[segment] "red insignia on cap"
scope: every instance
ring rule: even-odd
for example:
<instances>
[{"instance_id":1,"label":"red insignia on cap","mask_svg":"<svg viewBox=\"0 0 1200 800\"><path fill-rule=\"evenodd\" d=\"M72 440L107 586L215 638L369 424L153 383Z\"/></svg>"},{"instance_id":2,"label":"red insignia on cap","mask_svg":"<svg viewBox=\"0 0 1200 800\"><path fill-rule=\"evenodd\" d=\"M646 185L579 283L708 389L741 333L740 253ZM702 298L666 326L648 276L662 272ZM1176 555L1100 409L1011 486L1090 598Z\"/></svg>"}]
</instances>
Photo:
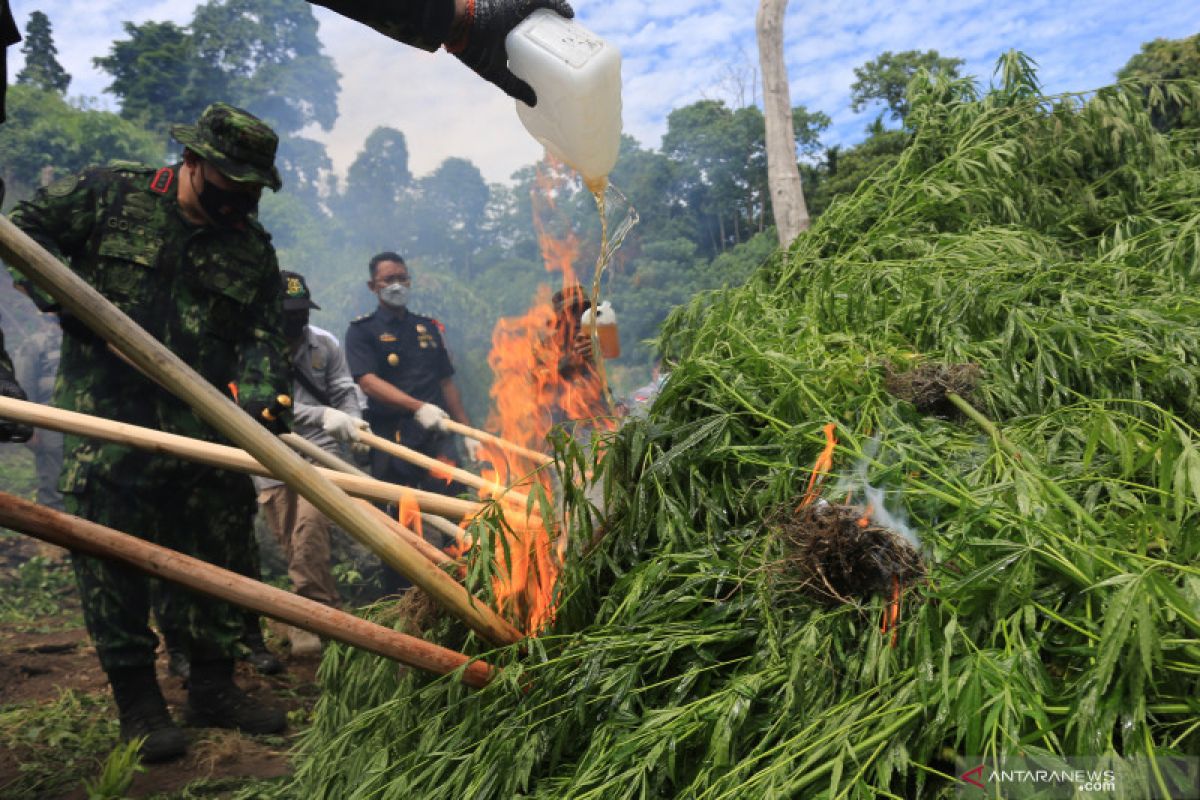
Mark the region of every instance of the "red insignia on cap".
<instances>
[{"instance_id":1,"label":"red insignia on cap","mask_svg":"<svg viewBox=\"0 0 1200 800\"><path fill-rule=\"evenodd\" d=\"M174 176L173 171L168 167L163 167L157 171L150 184L150 189L157 193L166 194L170 186Z\"/></svg>"}]
</instances>

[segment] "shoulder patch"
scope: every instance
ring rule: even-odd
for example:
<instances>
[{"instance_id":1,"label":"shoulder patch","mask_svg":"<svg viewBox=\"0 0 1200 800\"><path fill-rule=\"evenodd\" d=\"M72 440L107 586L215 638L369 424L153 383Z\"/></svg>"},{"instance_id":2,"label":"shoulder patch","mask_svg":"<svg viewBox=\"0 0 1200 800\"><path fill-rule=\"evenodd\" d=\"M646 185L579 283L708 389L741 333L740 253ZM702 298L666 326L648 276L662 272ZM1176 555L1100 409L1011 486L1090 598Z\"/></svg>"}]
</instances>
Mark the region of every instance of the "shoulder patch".
<instances>
[{"instance_id":1,"label":"shoulder patch","mask_svg":"<svg viewBox=\"0 0 1200 800\"><path fill-rule=\"evenodd\" d=\"M78 175L72 175L58 179L46 187L46 193L51 196L56 197L60 197L68 195L76 189L80 183L80 179Z\"/></svg>"},{"instance_id":2,"label":"shoulder patch","mask_svg":"<svg viewBox=\"0 0 1200 800\"><path fill-rule=\"evenodd\" d=\"M434 325L436 326L440 333L445 334L445 326L438 320L434 318L430 318Z\"/></svg>"},{"instance_id":3,"label":"shoulder patch","mask_svg":"<svg viewBox=\"0 0 1200 800\"><path fill-rule=\"evenodd\" d=\"M174 171L169 167L163 167L156 172L149 185L151 191L161 194L166 194L174 178Z\"/></svg>"}]
</instances>

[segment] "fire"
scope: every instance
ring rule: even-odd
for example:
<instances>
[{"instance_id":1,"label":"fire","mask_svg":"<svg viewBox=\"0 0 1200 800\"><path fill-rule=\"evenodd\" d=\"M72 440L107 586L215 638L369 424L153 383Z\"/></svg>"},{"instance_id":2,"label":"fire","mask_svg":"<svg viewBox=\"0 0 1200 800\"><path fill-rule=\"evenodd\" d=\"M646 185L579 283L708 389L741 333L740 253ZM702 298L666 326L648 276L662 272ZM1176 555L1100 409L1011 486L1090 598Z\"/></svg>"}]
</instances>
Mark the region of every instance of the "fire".
<instances>
[{"instance_id":1,"label":"fire","mask_svg":"<svg viewBox=\"0 0 1200 800\"><path fill-rule=\"evenodd\" d=\"M547 451L547 436L555 424L569 421L594 430L610 430L615 426L602 384L586 371L565 378L560 372L560 361L568 355L580 322L577 318L562 326L551 301L554 288L542 285L525 315L498 320L488 361L495 377L490 394L493 405L485 429L537 453ZM493 587L499 612L519 623L532 636L554 619L555 607L554 591L566 542L553 531L554 520L532 520L528 525L506 532L506 547L497 549L499 562ZM535 223L545 269L561 287L578 284L574 267L582 247L576 233L552 234L549 225L559 195L569 179L563 170L543 165L538 170L537 191L534 199ZM524 457L485 443L480 454L491 467L482 472L488 480L512 486L525 494L538 485L553 502L556 489L552 473Z\"/></svg>"},{"instance_id":2,"label":"fire","mask_svg":"<svg viewBox=\"0 0 1200 800\"><path fill-rule=\"evenodd\" d=\"M458 466L450 459L445 456L440 455L435 459L439 462L446 465L447 469L442 469L431 466L430 470L430 474L434 477L444 481L448 485L452 484L455 479L454 475L449 469Z\"/></svg>"},{"instance_id":3,"label":"fire","mask_svg":"<svg viewBox=\"0 0 1200 800\"><path fill-rule=\"evenodd\" d=\"M409 492L403 492L399 498L398 509L398 522L421 537L423 533L420 507L414 496Z\"/></svg>"}]
</instances>

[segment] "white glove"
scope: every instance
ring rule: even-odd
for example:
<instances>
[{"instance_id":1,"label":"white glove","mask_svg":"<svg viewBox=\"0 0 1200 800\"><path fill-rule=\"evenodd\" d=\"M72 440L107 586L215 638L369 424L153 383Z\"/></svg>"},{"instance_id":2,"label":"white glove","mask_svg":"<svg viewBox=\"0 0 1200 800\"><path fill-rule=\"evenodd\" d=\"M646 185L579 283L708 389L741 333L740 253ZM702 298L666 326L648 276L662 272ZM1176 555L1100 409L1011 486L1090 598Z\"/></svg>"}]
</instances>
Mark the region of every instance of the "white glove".
<instances>
[{"instance_id":1,"label":"white glove","mask_svg":"<svg viewBox=\"0 0 1200 800\"><path fill-rule=\"evenodd\" d=\"M466 454L469 460L473 462L479 462L479 456L482 445L479 441L473 438L464 436L462 439Z\"/></svg>"},{"instance_id":2,"label":"white glove","mask_svg":"<svg viewBox=\"0 0 1200 800\"><path fill-rule=\"evenodd\" d=\"M414 415L417 422L426 430L437 429L442 429L442 421L449 419L449 415L441 408L429 403L423 403L416 411Z\"/></svg>"},{"instance_id":3,"label":"white glove","mask_svg":"<svg viewBox=\"0 0 1200 800\"><path fill-rule=\"evenodd\" d=\"M367 422L332 407L328 407L323 411L322 422L323 431L339 441L345 443L354 443L358 438L359 431L367 428Z\"/></svg>"}]
</instances>

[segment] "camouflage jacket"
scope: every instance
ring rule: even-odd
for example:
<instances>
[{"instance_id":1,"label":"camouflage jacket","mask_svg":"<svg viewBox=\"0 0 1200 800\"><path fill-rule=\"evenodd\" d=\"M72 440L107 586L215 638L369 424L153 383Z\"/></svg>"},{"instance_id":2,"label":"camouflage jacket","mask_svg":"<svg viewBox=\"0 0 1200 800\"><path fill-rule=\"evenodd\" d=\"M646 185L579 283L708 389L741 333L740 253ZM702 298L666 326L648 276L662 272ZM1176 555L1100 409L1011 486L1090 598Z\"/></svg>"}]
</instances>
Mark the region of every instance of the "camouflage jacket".
<instances>
[{"instance_id":1,"label":"camouflage jacket","mask_svg":"<svg viewBox=\"0 0 1200 800\"><path fill-rule=\"evenodd\" d=\"M395 0L388 2L381 0L310 0L314 4L324 6L341 15L367 25L393 39L429 51L434 51L447 39L454 15L454 0Z\"/></svg>"},{"instance_id":2,"label":"camouflage jacket","mask_svg":"<svg viewBox=\"0 0 1200 800\"><path fill-rule=\"evenodd\" d=\"M270 400L290 389L287 349L282 329L279 268L269 235L253 219L237 230L195 225L183 218L176 198L178 167L153 168L121 161L56 181L16 208L11 220L51 252L64 259L74 271L207 380L222 390L235 381L241 400ZM216 442L217 433L195 415L189 407L110 352L104 342L65 318L59 378L54 393L54 406ZM91 474L122 485L156 485L195 474L195 469L171 459L92 440L68 437L60 490L67 492L83 491ZM56 307L41 291L29 289L43 311Z\"/></svg>"}]
</instances>

